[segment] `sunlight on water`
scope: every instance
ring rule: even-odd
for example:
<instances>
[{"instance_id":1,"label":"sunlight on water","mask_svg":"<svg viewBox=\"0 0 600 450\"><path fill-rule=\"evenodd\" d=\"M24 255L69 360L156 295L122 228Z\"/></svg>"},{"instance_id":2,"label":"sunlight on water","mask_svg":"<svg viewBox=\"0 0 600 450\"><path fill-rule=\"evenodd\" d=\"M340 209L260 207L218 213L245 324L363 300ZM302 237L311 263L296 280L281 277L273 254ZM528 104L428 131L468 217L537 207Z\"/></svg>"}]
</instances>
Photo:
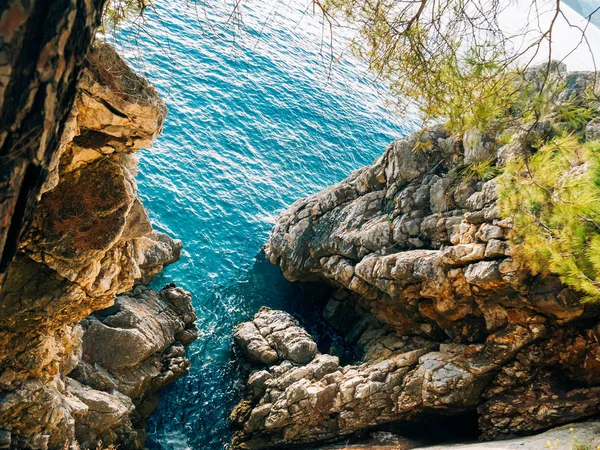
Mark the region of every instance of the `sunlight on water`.
<instances>
[{"instance_id":1,"label":"sunlight on water","mask_svg":"<svg viewBox=\"0 0 600 450\"><path fill-rule=\"evenodd\" d=\"M240 398L239 368L231 351L231 332L236 323L251 316L262 305L289 310L309 326L309 331L322 337L328 333L316 304L320 294L285 281L276 267L267 263L259 253L278 214L299 198L312 194L348 176L353 170L373 162L393 139L414 128L414 124L404 126L386 109L364 67L348 55L343 34L336 34L331 52L326 28L303 4L253 0L233 27L228 19L233 8L227 3L188 6L184 0L155 1L158 13L149 12L141 33L135 27L119 31L116 45L137 72L147 77L158 89L170 108L164 131L152 149L140 151L139 192L156 228L184 240L184 253L180 262L166 269L153 284L157 287L172 281L192 292L198 315L199 339L187 349L193 366L189 375L163 392L161 404L149 424L149 447L165 449L225 449L232 435L227 418L232 407ZM337 59L330 65L332 52Z\"/></svg>"}]
</instances>

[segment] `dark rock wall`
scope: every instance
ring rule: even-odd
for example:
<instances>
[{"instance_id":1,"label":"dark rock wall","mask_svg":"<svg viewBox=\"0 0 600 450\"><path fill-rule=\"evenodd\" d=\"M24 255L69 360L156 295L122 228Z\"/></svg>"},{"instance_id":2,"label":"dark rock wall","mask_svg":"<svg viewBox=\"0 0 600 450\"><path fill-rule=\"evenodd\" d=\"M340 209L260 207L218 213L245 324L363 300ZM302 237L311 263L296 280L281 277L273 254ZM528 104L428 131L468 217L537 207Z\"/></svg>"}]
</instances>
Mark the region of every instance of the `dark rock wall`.
<instances>
[{"instance_id":1,"label":"dark rock wall","mask_svg":"<svg viewBox=\"0 0 600 450\"><path fill-rule=\"evenodd\" d=\"M0 286L21 241L26 235L32 220L42 187L48 175L50 165L57 152L64 127L73 105L77 91L76 87L83 63L99 23L105 0L5 0L0 5Z\"/></svg>"}]
</instances>

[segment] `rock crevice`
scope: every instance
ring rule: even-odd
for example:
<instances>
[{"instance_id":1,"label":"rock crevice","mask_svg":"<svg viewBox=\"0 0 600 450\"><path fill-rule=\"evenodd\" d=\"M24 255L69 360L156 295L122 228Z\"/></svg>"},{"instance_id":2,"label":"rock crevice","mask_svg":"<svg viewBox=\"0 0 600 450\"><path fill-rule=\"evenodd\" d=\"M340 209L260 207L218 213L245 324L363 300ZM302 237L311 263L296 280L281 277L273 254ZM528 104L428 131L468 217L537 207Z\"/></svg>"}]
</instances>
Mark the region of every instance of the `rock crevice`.
<instances>
[{"instance_id":1,"label":"rock crevice","mask_svg":"<svg viewBox=\"0 0 600 450\"><path fill-rule=\"evenodd\" d=\"M356 348L362 363L339 368L329 355L318 355L309 363L284 359L271 344L254 346L252 361L258 365L249 380L248 398L232 414L238 430L234 439L234 447L254 449L326 440L389 423L418 421L429 414L453 415L476 412L482 437L487 439L537 431L600 413L598 368L600 364L598 305L581 304L580 295L562 284L557 277L531 274L513 241L513 221L501 216L498 201L500 177L482 180L464 170L471 164L494 158L500 166L519 154L532 151L531 144L537 137L549 138L558 126L550 120L541 122L528 134L515 129L509 142L502 146L494 135L474 130L457 137L437 126L394 141L374 164L359 170L341 183L295 203L278 218L264 251L290 281L323 281L337 288L325 308L325 316ZM566 98L575 98L584 91L588 74L568 73ZM253 323L270 317L279 323L278 314L259 312ZM331 370L321 377L314 374L325 360ZM236 343L247 356L249 341L236 339ZM269 347L279 358L261 358Z\"/></svg>"},{"instance_id":2,"label":"rock crevice","mask_svg":"<svg viewBox=\"0 0 600 450\"><path fill-rule=\"evenodd\" d=\"M97 41L89 52L79 81L75 104L68 118L58 149L48 166L50 173L41 189L43 193L32 220L31 227L5 277L0 296L0 429L9 437L11 448L56 449L77 442L85 448L95 448L100 439L106 445L117 444L124 449L144 449L144 422L156 405L156 391L188 372L189 364L183 348L196 338L190 293L171 285L158 292L145 287L165 266L180 258L182 243L152 229L148 215L137 196L135 150L149 146L161 131L167 110L154 88L134 73L108 44Z\"/></svg>"}]
</instances>

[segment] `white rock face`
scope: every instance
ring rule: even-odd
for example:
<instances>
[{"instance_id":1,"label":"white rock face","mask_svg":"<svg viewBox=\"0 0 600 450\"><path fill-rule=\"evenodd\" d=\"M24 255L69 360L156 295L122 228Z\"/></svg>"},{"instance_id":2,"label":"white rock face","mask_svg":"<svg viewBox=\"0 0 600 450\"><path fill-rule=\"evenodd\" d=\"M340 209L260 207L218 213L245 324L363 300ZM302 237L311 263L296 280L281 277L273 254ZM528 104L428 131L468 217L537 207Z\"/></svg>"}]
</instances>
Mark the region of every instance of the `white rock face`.
<instances>
[{"instance_id":1,"label":"white rock face","mask_svg":"<svg viewBox=\"0 0 600 450\"><path fill-rule=\"evenodd\" d=\"M419 447L413 450L539 450L546 449L549 441L550 447L555 450L572 450L575 436L581 442L585 442L589 444L589 449L596 449L600 444L600 422L595 421L591 422L581 423L567 425L533 436L502 441L447 445L424 447Z\"/></svg>"}]
</instances>

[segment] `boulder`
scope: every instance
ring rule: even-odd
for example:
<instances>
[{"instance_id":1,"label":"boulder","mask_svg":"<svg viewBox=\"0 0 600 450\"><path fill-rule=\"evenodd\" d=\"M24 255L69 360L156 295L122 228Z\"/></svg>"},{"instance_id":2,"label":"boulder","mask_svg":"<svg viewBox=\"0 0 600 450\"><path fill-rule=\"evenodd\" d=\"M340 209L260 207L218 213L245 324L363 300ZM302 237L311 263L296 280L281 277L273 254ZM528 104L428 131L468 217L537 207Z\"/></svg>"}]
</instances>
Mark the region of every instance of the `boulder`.
<instances>
[{"instance_id":1,"label":"boulder","mask_svg":"<svg viewBox=\"0 0 600 450\"><path fill-rule=\"evenodd\" d=\"M272 310L263 306L251 322L245 322L236 327L233 336L238 347L247 358L251 361L268 365L283 360L288 360L292 362L301 364L310 362L317 353L317 346L312 338L298 323L294 318L285 312Z\"/></svg>"}]
</instances>

